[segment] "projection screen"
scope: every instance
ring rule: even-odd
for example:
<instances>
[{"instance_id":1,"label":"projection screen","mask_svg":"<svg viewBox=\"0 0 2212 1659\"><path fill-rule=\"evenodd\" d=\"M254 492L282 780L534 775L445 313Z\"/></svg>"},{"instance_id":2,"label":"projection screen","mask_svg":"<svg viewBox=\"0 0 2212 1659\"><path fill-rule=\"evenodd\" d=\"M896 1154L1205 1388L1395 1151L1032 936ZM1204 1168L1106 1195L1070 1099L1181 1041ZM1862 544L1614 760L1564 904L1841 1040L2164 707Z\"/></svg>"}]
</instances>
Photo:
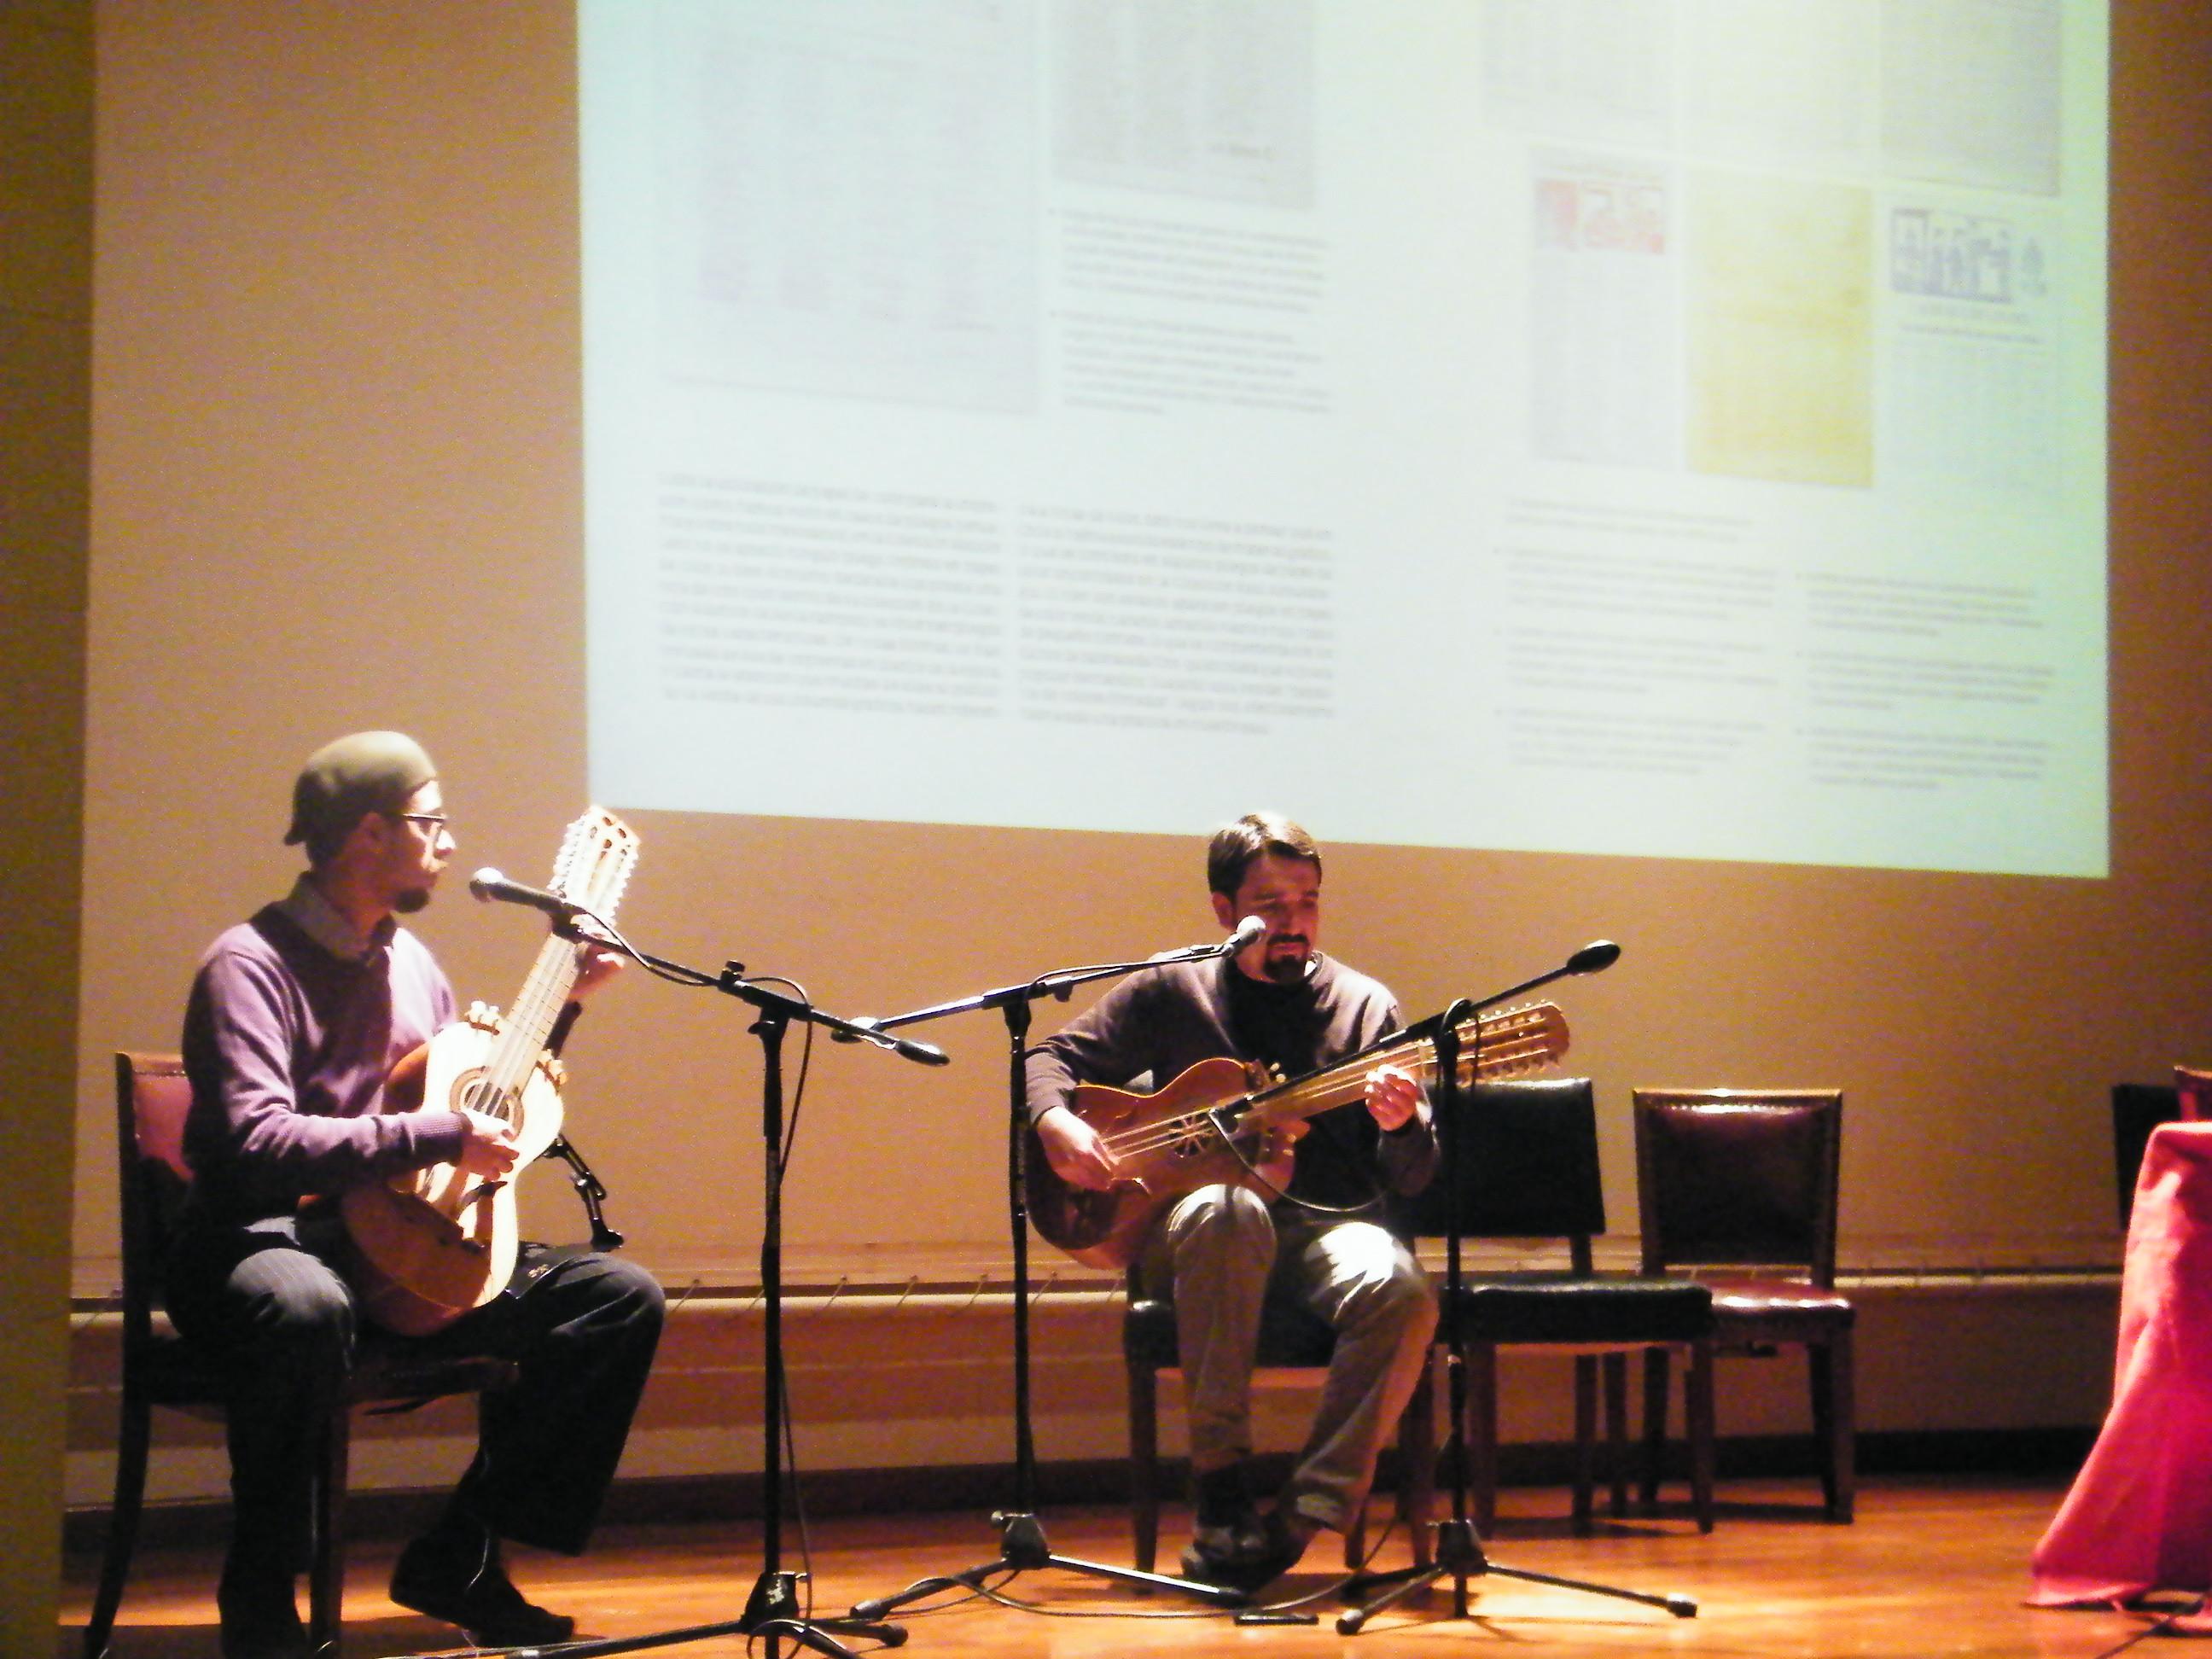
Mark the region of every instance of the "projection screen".
<instances>
[{"instance_id":1,"label":"projection screen","mask_svg":"<svg viewBox=\"0 0 2212 1659\"><path fill-rule=\"evenodd\" d=\"M1297 777L1302 812L1349 842L2071 876L2106 874L2106 9L2046 0L1492 0L714 3L584 3L580 24L590 781L624 806L761 815L1183 833L1206 826L1227 782Z\"/></svg>"}]
</instances>

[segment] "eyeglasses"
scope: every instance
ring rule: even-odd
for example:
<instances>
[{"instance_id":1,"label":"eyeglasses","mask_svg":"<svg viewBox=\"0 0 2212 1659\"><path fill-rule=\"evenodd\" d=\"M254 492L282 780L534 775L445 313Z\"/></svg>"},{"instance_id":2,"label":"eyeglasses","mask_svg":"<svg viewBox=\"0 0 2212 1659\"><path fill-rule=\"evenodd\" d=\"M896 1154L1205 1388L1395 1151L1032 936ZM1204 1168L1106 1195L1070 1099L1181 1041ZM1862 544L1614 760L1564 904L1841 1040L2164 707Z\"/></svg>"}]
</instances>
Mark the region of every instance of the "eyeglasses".
<instances>
[{"instance_id":1,"label":"eyeglasses","mask_svg":"<svg viewBox=\"0 0 2212 1659\"><path fill-rule=\"evenodd\" d=\"M415 813L393 811L386 816L422 826L434 840L441 833L451 834L453 821L449 815L440 813Z\"/></svg>"}]
</instances>

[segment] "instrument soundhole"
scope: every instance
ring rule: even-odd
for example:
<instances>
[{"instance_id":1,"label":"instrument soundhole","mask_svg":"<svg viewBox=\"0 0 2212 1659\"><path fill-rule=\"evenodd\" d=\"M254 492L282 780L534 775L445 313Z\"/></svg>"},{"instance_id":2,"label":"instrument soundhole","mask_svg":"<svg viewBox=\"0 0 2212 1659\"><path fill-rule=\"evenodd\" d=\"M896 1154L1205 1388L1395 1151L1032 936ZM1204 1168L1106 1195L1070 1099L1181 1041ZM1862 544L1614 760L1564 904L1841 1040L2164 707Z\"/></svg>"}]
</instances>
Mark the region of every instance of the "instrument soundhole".
<instances>
[{"instance_id":1,"label":"instrument soundhole","mask_svg":"<svg viewBox=\"0 0 2212 1659\"><path fill-rule=\"evenodd\" d=\"M487 1075L480 1073L467 1082L460 1091L459 1104L464 1108L504 1122L514 1121L515 1117L515 1097L513 1093L498 1088Z\"/></svg>"}]
</instances>

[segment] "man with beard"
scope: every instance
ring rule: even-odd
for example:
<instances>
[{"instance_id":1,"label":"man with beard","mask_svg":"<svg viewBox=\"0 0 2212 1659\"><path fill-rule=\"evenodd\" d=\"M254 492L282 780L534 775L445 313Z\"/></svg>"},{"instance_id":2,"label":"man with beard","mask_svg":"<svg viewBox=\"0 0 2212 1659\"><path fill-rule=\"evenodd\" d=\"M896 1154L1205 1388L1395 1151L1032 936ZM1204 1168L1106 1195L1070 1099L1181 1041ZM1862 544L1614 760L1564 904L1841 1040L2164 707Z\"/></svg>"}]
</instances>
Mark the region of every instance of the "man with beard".
<instances>
[{"instance_id":1,"label":"man with beard","mask_svg":"<svg viewBox=\"0 0 2212 1659\"><path fill-rule=\"evenodd\" d=\"M1343 1530L1358 1513L1371 1482L1377 1454L1415 1386L1437 1317L1434 1297L1408 1249L1378 1222L1384 1187L1417 1192L1435 1173L1438 1148L1425 1095L1411 1074L1385 1065L1367 1078L1364 1100L1321 1115L1256 1159L1260 1182L1202 1187L1166 1208L1145 1243L1141 1271L1151 1284L1171 1284L1186 1389L1196 1511L1186 1575L1253 1590L1295 1565L1316 1528ZM1032 1053L1027 1069L1028 1109L1053 1170L1071 1184L1105 1191L1115 1182L1114 1154L1068 1103L1078 1084L1164 1087L1195 1062L1224 1055L1296 1076L1359 1052L1401 1025L1396 1004L1382 985L1316 951L1322 861L1313 838L1279 814L1250 814L1216 833L1208 850L1212 915L1225 929L1257 916L1267 932L1233 957L1161 966L1130 976ZM1264 1297L1295 1298L1336 1333L1328 1380L1310 1434L1286 1484L1264 1516L1257 1510L1249 1475L1250 1382Z\"/></svg>"},{"instance_id":2,"label":"man with beard","mask_svg":"<svg viewBox=\"0 0 2212 1659\"><path fill-rule=\"evenodd\" d=\"M357 1183L447 1163L495 1183L509 1176L518 1157L509 1124L489 1115L441 1105L394 1111L384 1092L393 1066L455 1018L454 994L425 946L396 919L423 908L456 845L434 769L419 745L396 732L363 732L317 750L296 779L289 844L304 844L309 865L288 896L220 936L201 961L186 1011L182 1051L192 1091L184 1146L195 1176L168 1253L167 1307L180 1332L224 1361L234 1520L217 1599L226 1659L290 1659L308 1650L294 1593L308 1513L315 1432L342 1390L356 1345L356 1296L342 1274L344 1231L328 1200ZM502 1646L561 1643L574 1622L527 1601L505 1573L502 1539L574 1554L582 1549L621 1453L661 1329L663 1293L646 1271L611 1256L526 1249L513 1285L430 1339L444 1352L489 1352L516 1362L518 1381L483 1401L478 1452L432 1529L407 1547L393 1575L393 1601L464 1628L477 1643ZM618 965L612 951L580 945L579 995Z\"/></svg>"}]
</instances>

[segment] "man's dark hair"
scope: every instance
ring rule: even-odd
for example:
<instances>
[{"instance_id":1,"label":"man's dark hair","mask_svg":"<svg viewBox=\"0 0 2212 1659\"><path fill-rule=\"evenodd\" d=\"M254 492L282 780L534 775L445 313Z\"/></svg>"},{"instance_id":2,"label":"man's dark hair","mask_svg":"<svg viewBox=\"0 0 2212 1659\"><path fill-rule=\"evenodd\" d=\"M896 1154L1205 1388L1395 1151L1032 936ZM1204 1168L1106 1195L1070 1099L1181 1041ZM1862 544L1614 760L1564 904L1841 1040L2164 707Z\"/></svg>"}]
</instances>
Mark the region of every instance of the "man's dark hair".
<instances>
[{"instance_id":1,"label":"man's dark hair","mask_svg":"<svg viewBox=\"0 0 2212 1659\"><path fill-rule=\"evenodd\" d=\"M1323 865L1318 844L1304 829L1278 812L1249 813L1216 831L1210 842L1207 864L1209 888L1214 892L1232 897L1239 889L1250 862L1267 853L1310 862L1318 879Z\"/></svg>"}]
</instances>

